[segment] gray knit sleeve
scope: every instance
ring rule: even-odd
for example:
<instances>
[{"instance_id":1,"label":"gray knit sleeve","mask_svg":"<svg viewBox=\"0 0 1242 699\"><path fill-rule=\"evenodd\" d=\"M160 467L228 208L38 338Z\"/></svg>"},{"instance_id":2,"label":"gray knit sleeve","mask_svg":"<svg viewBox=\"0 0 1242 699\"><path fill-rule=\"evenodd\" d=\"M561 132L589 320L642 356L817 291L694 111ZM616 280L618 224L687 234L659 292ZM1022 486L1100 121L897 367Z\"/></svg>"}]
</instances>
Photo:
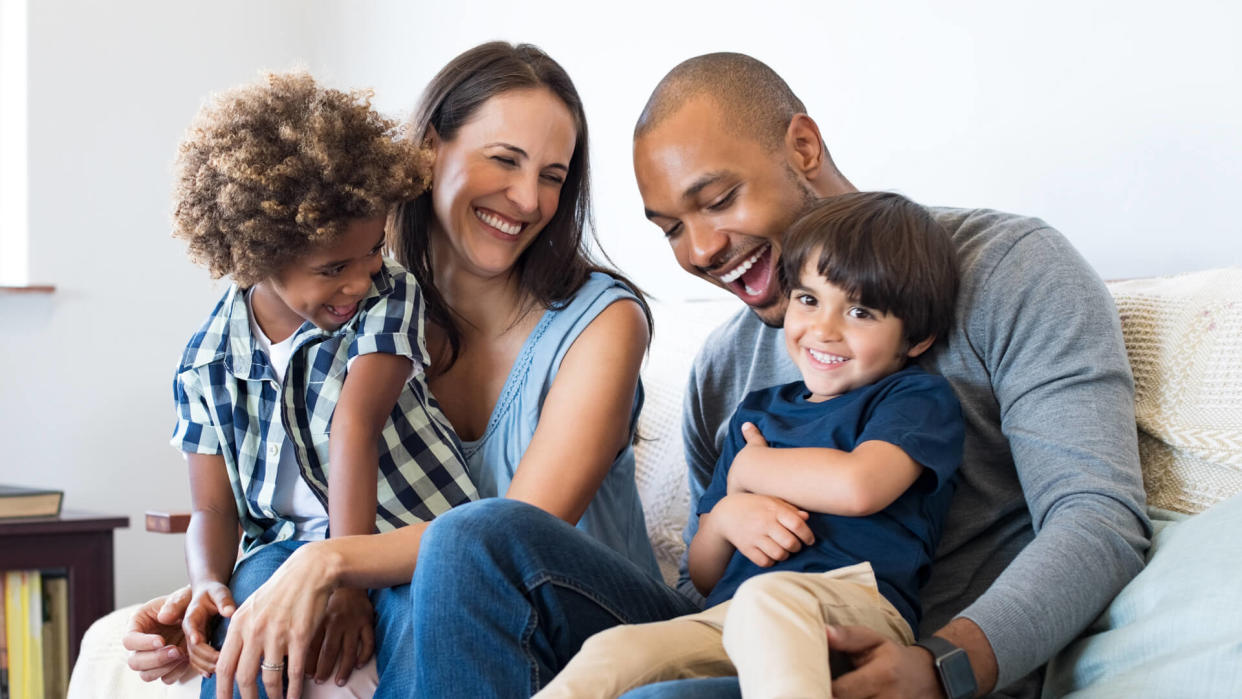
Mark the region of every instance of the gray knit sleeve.
<instances>
[{"instance_id":1,"label":"gray knit sleeve","mask_svg":"<svg viewBox=\"0 0 1242 699\"><path fill-rule=\"evenodd\" d=\"M970 343L986 365L1001 418L1036 536L978 599L959 614L979 624L997 656L999 689L1035 669L1082 631L1141 568L1150 533L1138 460L1133 402L1133 382L1121 337L1116 309L1105 286L1067 241L1052 228L1037 229L1018 239L976 291L967 328Z\"/></svg>"}]
</instances>

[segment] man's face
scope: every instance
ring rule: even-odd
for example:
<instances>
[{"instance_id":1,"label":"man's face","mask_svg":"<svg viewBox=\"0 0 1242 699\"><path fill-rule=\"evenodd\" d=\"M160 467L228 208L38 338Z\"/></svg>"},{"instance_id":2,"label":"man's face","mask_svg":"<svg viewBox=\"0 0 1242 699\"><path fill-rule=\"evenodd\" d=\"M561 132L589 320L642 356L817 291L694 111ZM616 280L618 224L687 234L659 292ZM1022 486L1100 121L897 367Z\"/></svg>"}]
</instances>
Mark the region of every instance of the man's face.
<instances>
[{"instance_id":1,"label":"man's face","mask_svg":"<svg viewBox=\"0 0 1242 699\"><path fill-rule=\"evenodd\" d=\"M706 97L693 99L634 142L634 161L637 180L648 218L663 230L682 269L730 291L748 304L764 323L778 328L782 323L788 299L779 276L781 241L786 230L816 198L807 181L790 166L785 147L770 152L759 142L728 131L719 117L717 103Z\"/></svg>"}]
</instances>

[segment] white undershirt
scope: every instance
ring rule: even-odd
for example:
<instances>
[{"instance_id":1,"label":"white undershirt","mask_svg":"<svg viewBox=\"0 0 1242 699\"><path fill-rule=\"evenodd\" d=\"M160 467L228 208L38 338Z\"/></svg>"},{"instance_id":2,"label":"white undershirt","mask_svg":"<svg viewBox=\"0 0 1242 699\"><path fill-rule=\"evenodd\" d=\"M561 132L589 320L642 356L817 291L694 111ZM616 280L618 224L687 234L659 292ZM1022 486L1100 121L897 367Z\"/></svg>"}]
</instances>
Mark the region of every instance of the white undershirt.
<instances>
[{"instance_id":1,"label":"white undershirt","mask_svg":"<svg viewBox=\"0 0 1242 699\"><path fill-rule=\"evenodd\" d=\"M268 450L263 456L266 468L271 468L274 460L278 460L276 481L273 496L273 508L282 517L295 523L294 540L319 540L325 538L329 522L326 510L302 477L299 465L296 460L295 449L289 437L284 431L282 415L283 401L278 400L269 431ZM278 343L272 343L257 323L251 301L253 289L247 291L246 298L251 330L261 351L266 355L278 380L283 386L283 379L292 353L295 334ZM271 437L277 432L284 437L278 447Z\"/></svg>"}]
</instances>

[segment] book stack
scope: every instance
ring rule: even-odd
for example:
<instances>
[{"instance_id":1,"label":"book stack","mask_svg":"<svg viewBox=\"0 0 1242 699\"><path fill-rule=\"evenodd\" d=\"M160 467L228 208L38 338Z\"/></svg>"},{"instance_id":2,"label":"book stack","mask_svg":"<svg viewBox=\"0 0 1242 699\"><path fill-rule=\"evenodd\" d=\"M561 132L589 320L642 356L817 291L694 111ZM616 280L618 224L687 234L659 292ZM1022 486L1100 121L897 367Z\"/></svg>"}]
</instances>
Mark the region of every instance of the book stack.
<instances>
[{"instance_id":1,"label":"book stack","mask_svg":"<svg viewBox=\"0 0 1242 699\"><path fill-rule=\"evenodd\" d=\"M4 602L0 607L0 666L0 697L15 699L63 699L66 695L69 675L68 628L68 580L62 573L32 571L6 571L0 581Z\"/></svg>"},{"instance_id":2,"label":"book stack","mask_svg":"<svg viewBox=\"0 0 1242 699\"><path fill-rule=\"evenodd\" d=\"M69 629L68 580L63 571L12 570L0 572L0 699L62 699L66 696L69 673ZM56 517L59 513L63 492L39 490L0 485L0 518Z\"/></svg>"}]
</instances>

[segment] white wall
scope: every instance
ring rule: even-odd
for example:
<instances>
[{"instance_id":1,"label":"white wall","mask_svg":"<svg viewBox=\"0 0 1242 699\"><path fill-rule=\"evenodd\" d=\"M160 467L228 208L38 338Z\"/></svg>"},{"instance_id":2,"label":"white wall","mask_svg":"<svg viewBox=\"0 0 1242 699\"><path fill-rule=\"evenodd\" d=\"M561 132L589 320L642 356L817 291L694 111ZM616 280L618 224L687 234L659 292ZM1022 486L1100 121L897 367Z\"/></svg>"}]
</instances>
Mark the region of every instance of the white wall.
<instances>
[{"instance_id":1,"label":"white wall","mask_svg":"<svg viewBox=\"0 0 1242 699\"><path fill-rule=\"evenodd\" d=\"M1190 0L1177 6L1151 2L719 2L700 9L642 0L589 9L581 2L506 3L304 2L200 2L32 0L30 14L31 281L56 283L53 296L0 296L0 440L0 482L62 486L68 507L127 513L135 527L118 535L118 603L132 602L171 587L183 578L179 538L139 532L144 507L187 505L183 465L166 443L172 423L169 383L178 352L220 291L167 234L169 167L176 142L205 93L254 78L258 69L306 66L334 86L376 86L378 106L393 113L406 113L431 75L458 51L498 37L540 44L567 67L583 95L591 125L598 225L606 251L641 284L662 297L702 296L711 288L677 270L657 229L645 221L630 169L630 129L652 85L678 60L710 50L739 50L764 59L786 78L817 120L840 167L860 188L897 189L926 203L992 207L1040 215L1065 233L1104 277L1147 275L1242 263L1242 240L1230 206L1242 184L1242 51L1236 41L1242 10L1230 3Z\"/></svg>"}]
</instances>

